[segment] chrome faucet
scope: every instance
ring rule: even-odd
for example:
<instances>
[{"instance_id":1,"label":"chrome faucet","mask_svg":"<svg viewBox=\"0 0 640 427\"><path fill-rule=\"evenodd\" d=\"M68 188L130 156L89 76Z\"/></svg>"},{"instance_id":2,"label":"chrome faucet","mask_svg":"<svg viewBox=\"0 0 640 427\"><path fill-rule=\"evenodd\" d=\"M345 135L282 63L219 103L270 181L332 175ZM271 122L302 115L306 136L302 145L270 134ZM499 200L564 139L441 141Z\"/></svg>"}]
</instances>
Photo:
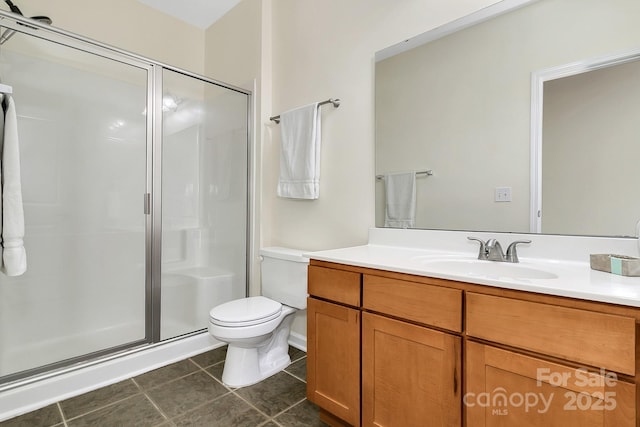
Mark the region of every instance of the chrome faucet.
<instances>
[{"instance_id":1,"label":"chrome faucet","mask_svg":"<svg viewBox=\"0 0 640 427\"><path fill-rule=\"evenodd\" d=\"M518 263L519 261L516 248L518 244L525 243L531 243L531 240L518 240L513 242L509 245L505 254L499 242L495 239L490 239L485 242L483 240L473 237L468 237L469 240L480 242L480 248L478 256L478 260L484 260L500 262Z\"/></svg>"},{"instance_id":2,"label":"chrome faucet","mask_svg":"<svg viewBox=\"0 0 640 427\"><path fill-rule=\"evenodd\" d=\"M486 259L492 261L504 262L506 260L504 255L503 250L499 242L495 239L489 239L485 244L486 255Z\"/></svg>"}]
</instances>

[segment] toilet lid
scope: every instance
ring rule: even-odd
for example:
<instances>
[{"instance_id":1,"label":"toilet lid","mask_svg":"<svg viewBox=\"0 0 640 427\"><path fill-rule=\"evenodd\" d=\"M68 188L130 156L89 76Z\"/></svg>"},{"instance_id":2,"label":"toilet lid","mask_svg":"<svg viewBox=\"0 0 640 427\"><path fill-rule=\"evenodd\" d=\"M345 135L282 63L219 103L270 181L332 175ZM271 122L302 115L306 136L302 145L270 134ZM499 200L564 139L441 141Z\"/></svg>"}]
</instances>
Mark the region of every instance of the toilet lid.
<instances>
[{"instance_id":1,"label":"toilet lid","mask_svg":"<svg viewBox=\"0 0 640 427\"><path fill-rule=\"evenodd\" d=\"M281 314L282 304L268 298L261 296L257 296L234 300L215 307L210 311L210 321L216 325L233 327L248 326L263 323L278 317Z\"/></svg>"}]
</instances>

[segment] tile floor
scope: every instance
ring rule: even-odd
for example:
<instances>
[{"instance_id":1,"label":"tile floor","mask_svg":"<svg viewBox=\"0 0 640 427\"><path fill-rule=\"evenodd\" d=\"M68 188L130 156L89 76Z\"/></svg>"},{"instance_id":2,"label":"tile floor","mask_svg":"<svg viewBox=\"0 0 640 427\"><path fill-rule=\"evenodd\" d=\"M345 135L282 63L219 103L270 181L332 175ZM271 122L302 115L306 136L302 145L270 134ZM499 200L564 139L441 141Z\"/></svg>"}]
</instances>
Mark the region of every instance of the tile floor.
<instances>
[{"instance_id":1,"label":"tile floor","mask_svg":"<svg viewBox=\"0 0 640 427\"><path fill-rule=\"evenodd\" d=\"M305 399L306 381L306 353L290 347L292 363L287 369L255 385L238 389L227 388L220 382L227 347L222 347L89 393L56 403L44 408L0 423L0 427L72 427L93 426L104 427L155 426L170 427L193 426L271 427L308 426L326 426L318 418L318 408Z\"/></svg>"}]
</instances>

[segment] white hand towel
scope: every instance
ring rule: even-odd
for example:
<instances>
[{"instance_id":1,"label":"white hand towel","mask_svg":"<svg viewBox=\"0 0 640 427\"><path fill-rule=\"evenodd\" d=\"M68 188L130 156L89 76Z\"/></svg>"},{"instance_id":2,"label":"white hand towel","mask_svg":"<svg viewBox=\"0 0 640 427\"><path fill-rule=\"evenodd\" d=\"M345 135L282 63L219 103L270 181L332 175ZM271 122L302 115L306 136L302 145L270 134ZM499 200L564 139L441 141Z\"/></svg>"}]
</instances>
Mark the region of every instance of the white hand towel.
<instances>
[{"instance_id":1,"label":"white hand towel","mask_svg":"<svg viewBox=\"0 0 640 427\"><path fill-rule=\"evenodd\" d=\"M400 228L413 228L415 224L416 192L415 171L403 173L389 173L385 175L386 197L385 227Z\"/></svg>"},{"instance_id":2,"label":"white hand towel","mask_svg":"<svg viewBox=\"0 0 640 427\"><path fill-rule=\"evenodd\" d=\"M21 185L20 162L17 117L14 102L12 96L4 95L2 102L4 113L4 135L2 143L1 158L2 168L1 172L2 180L2 215L2 262L1 269L7 276L17 276L23 274L27 269L26 254L23 241L24 233L24 218Z\"/></svg>"},{"instance_id":3,"label":"white hand towel","mask_svg":"<svg viewBox=\"0 0 640 427\"><path fill-rule=\"evenodd\" d=\"M280 172L277 193L280 197L304 199L319 199L320 159L321 137L321 126L320 111L318 103L313 103L281 114L281 121L282 143L280 159Z\"/></svg>"}]
</instances>

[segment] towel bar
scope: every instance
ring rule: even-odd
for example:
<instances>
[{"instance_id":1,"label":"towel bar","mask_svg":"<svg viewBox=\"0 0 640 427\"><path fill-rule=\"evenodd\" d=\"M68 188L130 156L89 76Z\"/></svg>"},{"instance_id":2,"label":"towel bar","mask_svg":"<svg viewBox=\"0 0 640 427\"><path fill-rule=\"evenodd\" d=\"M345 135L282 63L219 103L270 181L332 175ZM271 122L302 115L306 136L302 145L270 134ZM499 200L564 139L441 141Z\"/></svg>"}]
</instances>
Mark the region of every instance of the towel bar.
<instances>
[{"instance_id":1,"label":"towel bar","mask_svg":"<svg viewBox=\"0 0 640 427\"><path fill-rule=\"evenodd\" d=\"M329 99L318 103L319 107L320 106L331 103L336 108L338 108L340 104L340 99L336 98L331 98ZM278 115L270 117L270 121L273 121L277 124L281 123L280 122L280 115Z\"/></svg>"},{"instance_id":2,"label":"towel bar","mask_svg":"<svg viewBox=\"0 0 640 427\"><path fill-rule=\"evenodd\" d=\"M416 176L431 176L433 175L433 171L431 170L425 170L423 171L416 171ZM379 180L380 180L384 179L384 175L376 175L376 179Z\"/></svg>"}]
</instances>

